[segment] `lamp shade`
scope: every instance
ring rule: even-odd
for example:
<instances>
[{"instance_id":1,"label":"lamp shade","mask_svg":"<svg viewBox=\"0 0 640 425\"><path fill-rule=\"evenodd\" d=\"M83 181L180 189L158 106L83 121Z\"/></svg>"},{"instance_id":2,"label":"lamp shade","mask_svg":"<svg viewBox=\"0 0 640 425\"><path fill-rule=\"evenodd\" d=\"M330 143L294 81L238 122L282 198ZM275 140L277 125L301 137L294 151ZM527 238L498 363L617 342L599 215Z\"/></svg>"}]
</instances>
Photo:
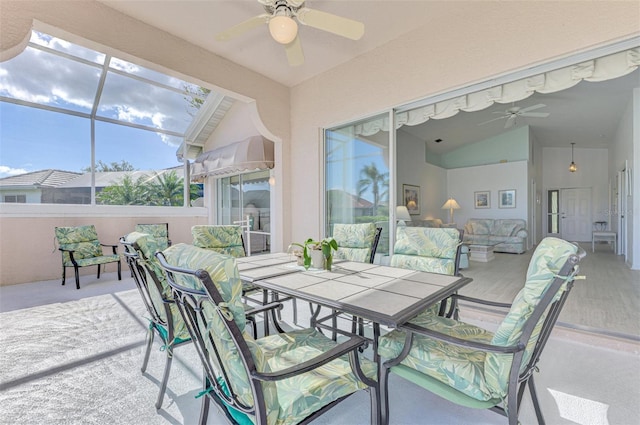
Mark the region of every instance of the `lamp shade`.
<instances>
[{"instance_id":1,"label":"lamp shade","mask_svg":"<svg viewBox=\"0 0 640 425\"><path fill-rule=\"evenodd\" d=\"M451 198L450 198L443 204L442 209L448 210L453 209L459 209L461 208L459 204L457 203L455 199Z\"/></svg>"},{"instance_id":2,"label":"lamp shade","mask_svg":"<svg viewBox=\"0 0 640 425\"><path fill-rule=\"evenodd\" d=\"M398 220L399 224L404 225L406 224L405 221L411 221L411 217L406 206L397 206L396 209L396 220Z\"/></svg>"},{"instance_id":3,"label":"lamp shade","mask_svg":"<svg viewBox=\"0 0 640 425\"><path fill-rule=\"evenodd\" d=\"M292 42L296 38L298 29L297 23L292 18L282 15L272 17L269 21L269 28L271 35L278 43L286 45Z\"/></svg>"}]
</instances>

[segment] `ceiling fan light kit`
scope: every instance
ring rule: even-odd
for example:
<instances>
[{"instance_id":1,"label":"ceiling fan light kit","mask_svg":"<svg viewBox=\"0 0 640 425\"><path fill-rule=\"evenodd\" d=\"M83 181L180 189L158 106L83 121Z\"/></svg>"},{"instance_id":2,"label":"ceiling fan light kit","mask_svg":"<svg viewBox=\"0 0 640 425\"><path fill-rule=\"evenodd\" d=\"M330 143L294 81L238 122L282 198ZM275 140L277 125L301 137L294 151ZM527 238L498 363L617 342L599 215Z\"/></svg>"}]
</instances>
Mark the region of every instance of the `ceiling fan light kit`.
<instances>
[{"instance_id":1,"label":"ceiling fan light kit","mask_svg":"<svg viewBox=\"0 0 640 425\"><path fill-rule=\"evenodd\" d=\"M273 17L269 21L269 31L274 40L281 44L286 45L292 42L296 38L298 31L297 23L291 18L287 16L282 15Z\"/></svg>"},{"instance_id":2,"label":"ceiling fan light kit","mask_svg":"<svg viewBox=\"0 0 640 425\"><path fill-rule=\"evenodd\" d=\"M217 34L215 38L219 41L226 41L267 23L272 37L275 41L285 46L286 55L291 66L301 65L304 61L304 56L298 34L298 23L353 40L358 40L364 35L364 23L317 10L306 8L304 0L257 0L267 12L249 19Z\"/></svg>"}]
</instances>

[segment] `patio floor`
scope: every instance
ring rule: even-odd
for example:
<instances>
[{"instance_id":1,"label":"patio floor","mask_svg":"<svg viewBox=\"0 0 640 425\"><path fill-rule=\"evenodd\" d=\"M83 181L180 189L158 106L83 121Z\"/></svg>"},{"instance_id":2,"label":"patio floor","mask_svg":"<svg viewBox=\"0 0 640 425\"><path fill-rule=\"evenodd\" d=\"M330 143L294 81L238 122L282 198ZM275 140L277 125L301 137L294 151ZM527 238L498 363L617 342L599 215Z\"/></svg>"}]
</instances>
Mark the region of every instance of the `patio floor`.
<instances>
[{"instance_id":1,"label":"patio floor","mask_svg":"<svg viewBox=\"0 0 640 425\"><path fill-rule=\"evenodd\" d=\"M127 271L123 271L123 281L117 281L114 273L106 273L99 281L93 276L82 276L81 291L70 285L62 287L59 280L0 287L0 341L5 348L0 356L3 367L0 373L0 422L16 424L100 423L189 424L197 422L200 400L194 397L201 391L201 371L195 350L189 345L177 348L162 410L155 411L154 405L165 357L157 341L146 374L140 374L147 322L141 300ZM568 329L556 329L543 354L536 380L540 400L547 423L597 425L637 423L640 413L640 363L639 346L634 342L620 343ZM391 376L391 424L505 424L505 418L490 411L480 411L459 407L439 398L408 382ZM368 424L368 393L358 393L312 423L321 424ZM537 423L530 400L526 393L520 416L521 424ZM494 319L478 311L462 318L492 327ZM225 423L221 415L214 407L209 416L209 424ZM304 323L308 316L306 305L299 302L299 322ZM285 303L283 319L292 324L291 303ZM40 316L39 322L28 324Z\"/></svg>"}]
</instances>

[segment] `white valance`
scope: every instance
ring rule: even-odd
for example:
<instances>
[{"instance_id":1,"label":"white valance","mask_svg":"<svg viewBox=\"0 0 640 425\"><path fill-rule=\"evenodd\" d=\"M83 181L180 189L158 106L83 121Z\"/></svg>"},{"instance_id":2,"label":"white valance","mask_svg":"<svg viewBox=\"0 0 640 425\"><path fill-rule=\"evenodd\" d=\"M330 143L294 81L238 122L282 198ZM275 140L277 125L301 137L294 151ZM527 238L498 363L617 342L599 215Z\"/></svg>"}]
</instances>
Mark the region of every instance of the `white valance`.
<instances>
[{"instance_id":1,"label":"white valance","mask_svg":"<svg viewBox=\"0 0 640 425\"><path fill-rule=\"evenodd\" d=\"M201 180L205 177L210 176L219 176L239 174L248 171L270 169L274 168L274 143L271 141L261 136L252 136L242 141L233 143L213 150L204 152L197 157L192 165L191 174L192 180Z\"/></svg>"},{"instance_id":2,"label":"white valance","mask_svg":"<svg viewBox=\"0 0 640 425\"><path fill-rule=\"evenodd\" d=\"M444 119L455 115L460 111L473 112L487 108L495 103L507 104L525 99L535 93L551 93L563 90L578 84L581 80L596 82L617 78L631 73L640 66L640 47L628 50L536 75L497 86L403 112L396 114L396 129L404 125L416 125L421 124L431 119ZM382 130L389 131L389 120L387 116L361 124L355 125L355 134L366 136L372 135Z\"/></svg>"}]
</instances>

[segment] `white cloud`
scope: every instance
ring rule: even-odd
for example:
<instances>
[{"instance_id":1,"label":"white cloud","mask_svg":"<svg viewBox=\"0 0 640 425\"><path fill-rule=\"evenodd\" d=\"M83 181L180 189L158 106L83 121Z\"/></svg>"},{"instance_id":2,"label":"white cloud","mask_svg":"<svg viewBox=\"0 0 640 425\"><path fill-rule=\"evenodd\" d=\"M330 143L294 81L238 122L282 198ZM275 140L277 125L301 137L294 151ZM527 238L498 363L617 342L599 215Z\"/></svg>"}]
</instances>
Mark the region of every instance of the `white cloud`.
<instances>
[{"instance_id":1,"label":"white cloud","mask_svg":"<svg viewBox=\"0 0 640 425\"><path fill-rule=\"evenodd\" d=\"M29 171L21 168L13 168L8 166L0 165L0 178L12 176L26 173Z\"/></svg>"}]
</instances>

